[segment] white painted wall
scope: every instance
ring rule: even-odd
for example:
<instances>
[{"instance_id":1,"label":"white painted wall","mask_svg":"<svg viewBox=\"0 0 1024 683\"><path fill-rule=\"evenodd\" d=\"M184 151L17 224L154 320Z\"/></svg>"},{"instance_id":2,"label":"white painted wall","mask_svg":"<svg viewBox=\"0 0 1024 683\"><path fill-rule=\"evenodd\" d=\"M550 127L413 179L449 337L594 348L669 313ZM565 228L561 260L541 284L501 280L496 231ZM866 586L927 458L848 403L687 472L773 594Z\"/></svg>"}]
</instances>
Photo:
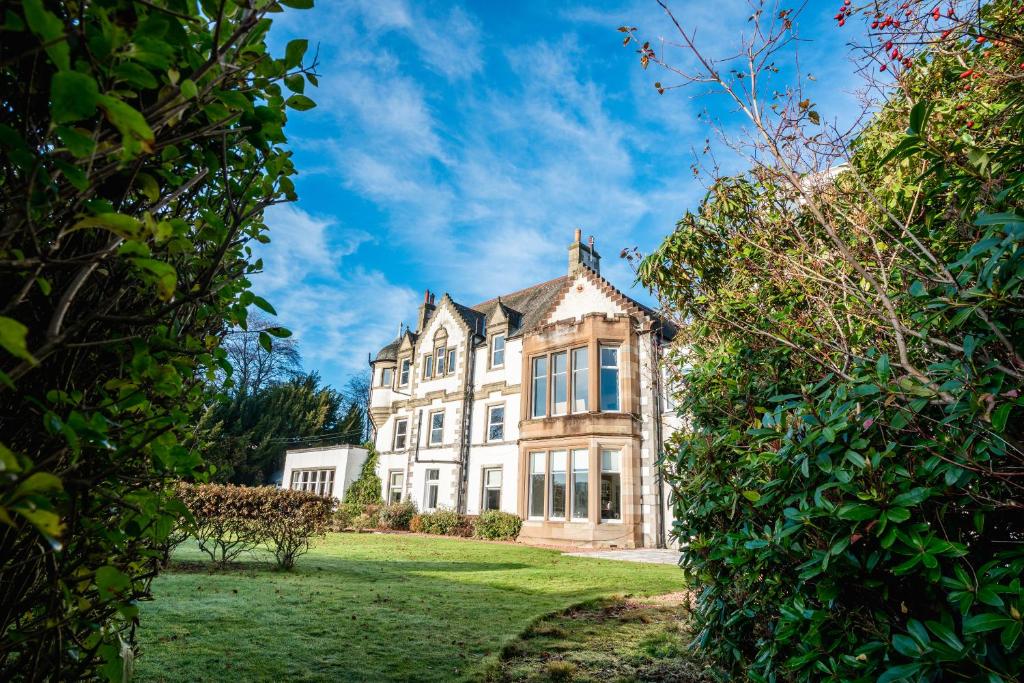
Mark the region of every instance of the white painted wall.
<instances>
[{"instance_id":1,"label":"white painted wall","mask_svg":"<svg viewBox=\"0 0 1024 683\"><path fill-rule=\"evenodd\" d=\"M597 313L604 313L608 315L625 314L625 310L601 291L589 280L581 275L578 275L568 292L559 304L547 318L547 322L553 322L573 318L580 319L584 314Z\"/></svg>"},{"instance_id":2,"label":"white painted wall","mask_svg":"<svg viewBox=\"0 0 1024 683\"><path fill-rule=\"evenodd\" d=\"M358 478L361 469L368 455L368 451L363 448L348 446L337 446L324 448L287 450L282 483L283 488L290 488L292 470L297 469L318 469L335 468L333 495L336 499L342 499L346 490Z\"/></svg>"}]
</instances>

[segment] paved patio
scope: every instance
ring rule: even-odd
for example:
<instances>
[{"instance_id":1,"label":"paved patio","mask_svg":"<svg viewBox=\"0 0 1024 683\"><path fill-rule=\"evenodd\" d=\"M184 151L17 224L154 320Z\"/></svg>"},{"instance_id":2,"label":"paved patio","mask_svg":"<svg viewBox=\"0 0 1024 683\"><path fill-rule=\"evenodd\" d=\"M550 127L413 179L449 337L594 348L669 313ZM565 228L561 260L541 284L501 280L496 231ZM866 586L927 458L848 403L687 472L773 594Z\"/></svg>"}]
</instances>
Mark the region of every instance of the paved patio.
<instances>
[{"instance_id":1,"label":"paved patio","mask_svg":"<svg viewBox=\"0 0 1024 683\"><path fill-rule=\"evenodd\" d=\"M572 556L646 563L665 564L677 565L680 557L680 551L671 549L653 549L645 548L643 549L606 550L598 550L562 553L567 556Z\"/></svg>"}]
</instances>

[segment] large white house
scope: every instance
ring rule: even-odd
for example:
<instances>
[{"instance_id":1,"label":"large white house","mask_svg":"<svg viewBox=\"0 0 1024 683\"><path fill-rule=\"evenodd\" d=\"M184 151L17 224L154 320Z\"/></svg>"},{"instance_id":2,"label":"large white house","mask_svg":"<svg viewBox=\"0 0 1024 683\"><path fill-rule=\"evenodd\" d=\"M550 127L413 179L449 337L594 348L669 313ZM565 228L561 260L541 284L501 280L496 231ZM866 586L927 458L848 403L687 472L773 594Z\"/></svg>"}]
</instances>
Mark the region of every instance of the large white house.
<instances>
[{"instance_id":1,"label":"large white house","mask_svg":"<svg viewBox=\"0 0 1024 683\"><path fill-rule=\"evenodd\" d=\"M570 249L567 275L470 306L426 292L415 329L406 329L372 359L371 415L385 500L414 500L421 511L447 507L473 515L492 508L515 513L524 519L520 540L617 547L663 547L666 543L668 496L655 464L661 445L678 422L666 409L658 360L674 329L648 308L624 295L600 275L600 259L591 240L585 245L578 229Z\"/></svg>"}]
</instances>

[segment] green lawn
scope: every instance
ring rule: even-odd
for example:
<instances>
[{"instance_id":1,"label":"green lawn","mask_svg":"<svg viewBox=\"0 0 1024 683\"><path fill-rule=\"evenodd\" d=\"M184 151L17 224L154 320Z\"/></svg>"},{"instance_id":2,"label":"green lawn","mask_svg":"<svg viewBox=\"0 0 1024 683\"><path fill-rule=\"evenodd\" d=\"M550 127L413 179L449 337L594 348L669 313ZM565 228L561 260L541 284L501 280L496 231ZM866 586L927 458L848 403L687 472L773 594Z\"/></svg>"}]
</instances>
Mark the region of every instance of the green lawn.
<instances>
[{"instance_id":1,"label":"green lawn","mask_svg":"<svg viewBox=\"0 0 1024 683\"><path fill-rule=\"evenodd\" d=\"M385 681L474 679L486 664L495 662L498 652L539 617L594 598L623 594L650 595L680 590L683 573L676 567L561 556L560 552L524 546L409 535L332 534L288 573L275 571L256 557L237 569L212 574L192 564L205 557L189 548L175 554L178 565L160 576L153 585L154 602L142 605L140 636L142 654L135 665L138 681L271 680Z\"/></svg>"}]
</instances>

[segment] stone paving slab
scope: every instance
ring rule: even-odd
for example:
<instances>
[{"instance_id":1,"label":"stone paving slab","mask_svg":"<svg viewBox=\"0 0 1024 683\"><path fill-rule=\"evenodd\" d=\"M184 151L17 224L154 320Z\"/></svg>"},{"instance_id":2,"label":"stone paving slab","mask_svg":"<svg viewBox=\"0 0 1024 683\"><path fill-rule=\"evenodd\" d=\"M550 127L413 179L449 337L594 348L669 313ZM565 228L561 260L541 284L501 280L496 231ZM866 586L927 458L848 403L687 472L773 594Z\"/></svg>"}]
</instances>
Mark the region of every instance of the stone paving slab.
<instances>
[{"instance_id":1,"label":"stone paving slab","mask_svg":"<svg viewBox=\"0 0 1024 683\"><path fill-rule=\"evenodd\" d=\"M668 564L677 565L680 557L680 551L671 549L643 549L605 550L599 550L562 553L567 556L626 561L644 563Z\"/></svg>"}]
</instances>

